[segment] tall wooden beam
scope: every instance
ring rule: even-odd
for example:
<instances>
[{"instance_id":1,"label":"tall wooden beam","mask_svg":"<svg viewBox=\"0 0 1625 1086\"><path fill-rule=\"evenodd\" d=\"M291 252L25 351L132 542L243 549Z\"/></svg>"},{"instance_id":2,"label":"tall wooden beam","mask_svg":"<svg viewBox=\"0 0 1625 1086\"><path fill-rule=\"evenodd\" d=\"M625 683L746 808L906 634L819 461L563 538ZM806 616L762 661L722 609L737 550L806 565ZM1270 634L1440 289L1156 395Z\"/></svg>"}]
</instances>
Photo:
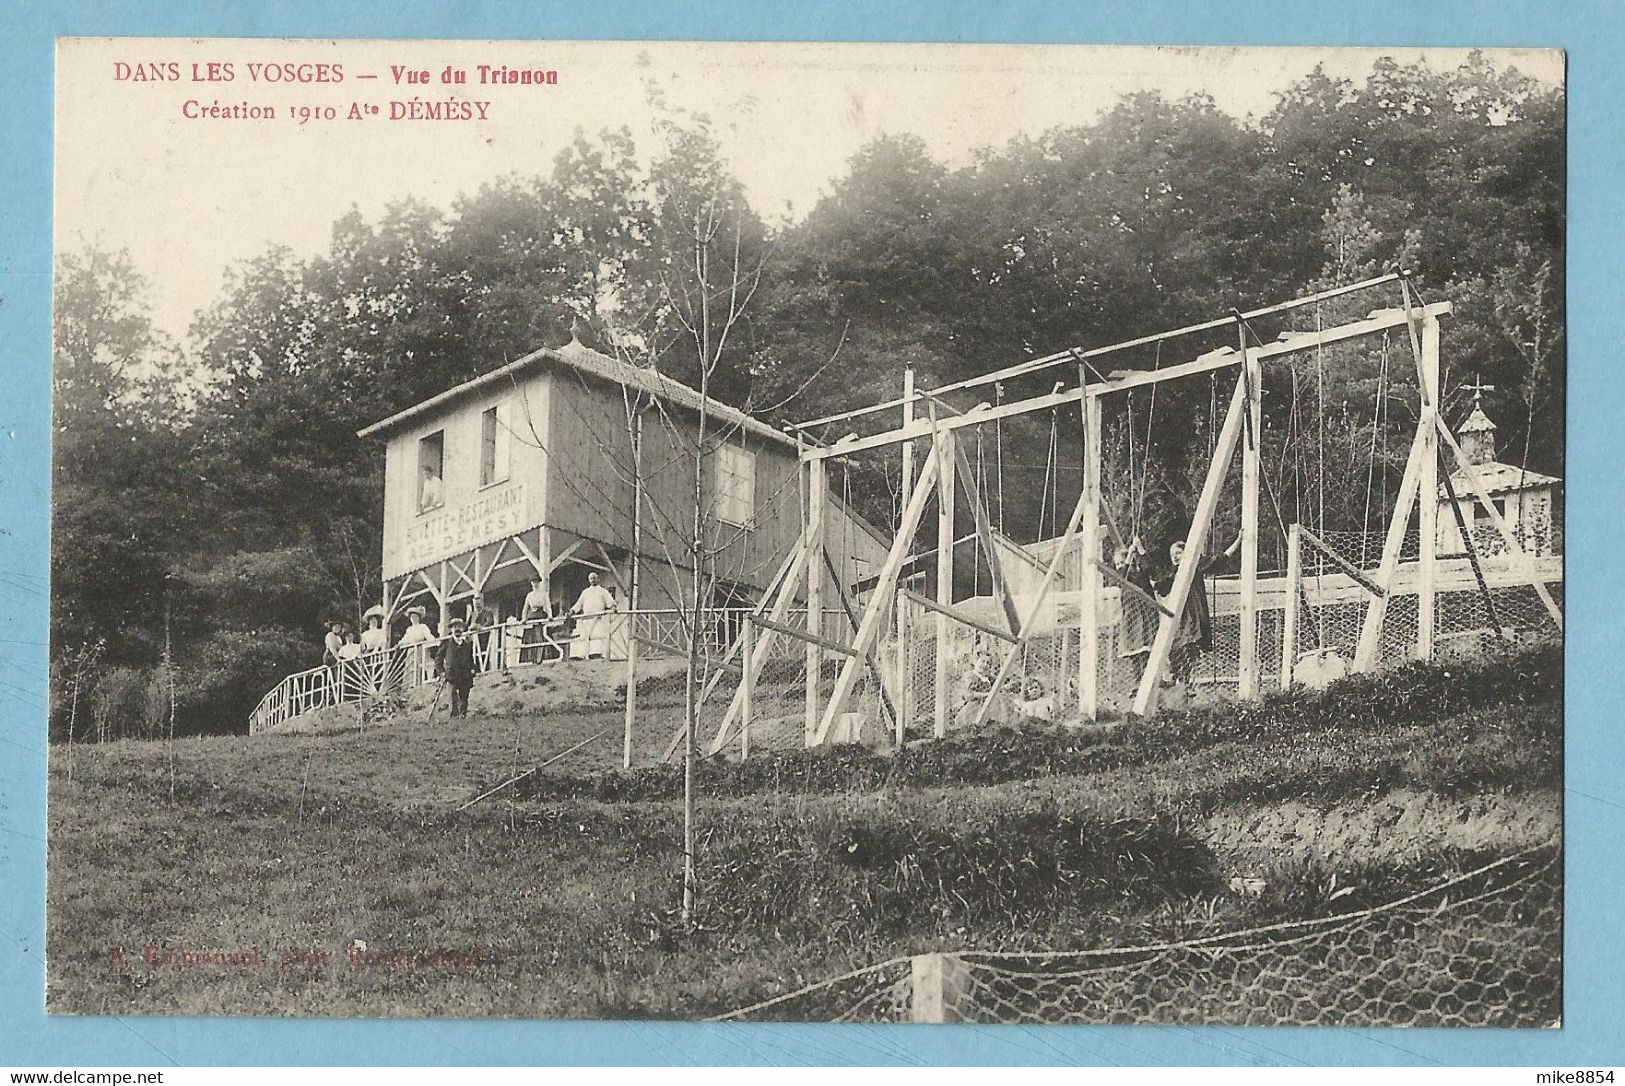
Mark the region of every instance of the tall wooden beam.
<instances>
[{"instance_id":1,"label":"tall wooden beam","mask_svg":"<svg viewBox=\"0 0 1625 1086\"><path fill-rule=\"evenodd\" d=\"M1426 429L1419 487L1419 581L1416 656L1422 660L1431 659L1434 650L1436 615L1437 550L1439 490L1438 471L1439 448L1434 418L1438 416L1440 367L1440 328L1437 318L1423 316L1419 340L1422 410Z\"/></svg>"},{"instance_id":2,"label":"tall wooden beam","mask_svg":"<svg viewBox=\"0 0 1625 1086\"><path fill-rule=\"evenodd\" d=\"M855 602L848 589L844 579L837 572L827 550L821 555L838 596L843 612L847 617L854 638L860 622ZM892 700L886 689L886 678L878 645L867 654L867 660L880 691L880 703L894 725L901 719L896 702ZM826 641L826 646L839 653L846 653L846 648L838 643ZM898 603L900 606L902 593L898 592ZM900 693L900 677L897 684Z\"/></svg>"},{"instance_id":3,"label":"tall wooden beam","mask_svg":"<svg viewBox=\"0 0 1625 1086\"><path fill-rule=\"evenodd\" d=\"M1084 504L1080 550L1080 612L1078 674L1079 711L1083 720L1094 720L1098 713L1100 578L1098 562L1101 548L1100 529L1100 501L1102 449L1101 436L1102 405L1099 396L1087 396L1082 405L1081 421L1083 484L1080 499Z\"/></svg>"},{"instance_id":4,"label":"tall wooden beam","mask_svg":"<svg viewBox=\"0 0 1625 1086\"><path fill-rule=\"evenodd\" d=\"M936 601L943 606L951 606L953 602L954 568L956 474L953 465L956 436L952 431L943 431L937 438L929 456L938 462L938 524L936 566ZM948 650L951 628L946 614L939 612L936 616L935 685L933 715L933 733L938 739L946 735L949 714L950 664Z\"/></svg>"},{"instance_id":5,"label":"tall wooden beam","mask_svg":"<svg viewBox=\"0 0 1625 1086\"><path fill-rule=\"evenodd\" d=\"M843 456L931 436L935 428L951 430L1078 403L1086 393L1081 387L1017 401L1013 401L927 422L917 418L907 426L831 446L807 446L801 454L804 460ZM1367 319L1315 332L1290 333L1280 340L1254 347L1258 360L1264 361L1309 351L1404 326L1408 318L1405 310L1397 308L1376 311ZM1166 366L1154 371L1142 371L1087 386L1091 394L1105 394L1199 374L1211 373L1239 365L1243 356L1230 347L1181 364ZM1451 302L1439 302L1420 308L1423 315L1436 317L1451 313Z\"/></svg>"},{"instance_id":6,"label":"tall wooden beam","mask_svg":"<svg viewBox=\"0 0 1625 1086\"><path fill-rule=\"evenodd\" d=\"M1297 650L1297 634L1300 610L1302 568L1301 537L1301 525L1293 522L1288 531L1288 552L1286 578L1286 596L1284 603L1279 681L1280 689L1285 690L1293 685Z\"/></svg>"},{"instance_id":7,"label":"tall wooden beam","mask_svg":"<svg viewBox=\"0 0 1625 1086\"><path fill-rule=\"evenodd\" d=\"M1144 717L1154 709L1160 679L1169 662L1174 639L1193 585L1198 575L1208 532L1225 476L1234 453L1246 406L1247 396L1242 382L1238 381L1222 426L1185 542L1185 549L1175 576L1168 605L1171 615L1161 616L1157 634L1133 704L1133 712Z\"/></svg>"},{"instance_id":8,"label":"tall wooden beam","mask_svg":"<svg viewBox=\"0 0 1625 1086\"><path fill-rule=\"evenodd\" d=\"M1244 325L1241 330L1242 364L1242 387L1247 400L1245 426L1246 436L1242 451L1242 486L1238 668L1238 697L1242 700L1255 700L1259 695L1257 650L1258 636L1258 604L1257 597L1259 532L1258 528L1262 432L1261 401L1261 367L1254 349L1248 347L1247 331Z\"/></svg>"},{"instance_id":9,"label":"tall wooden beam","mask_svg":"<svg viewBox=\"0 0 1625 1086\"><path fill-rule=\"evenodd\" d=\"M1427 419L1419 422L1412 441L1387 533L1379 566L1373 581L1380 591L1368 602L1353 666L1356 671L1367 671L1375 666L1394 577L1413 505L1417 497L1422 465L1427 450L1422 428Z\"/></svg>"},{"instance_id":10,"label":"tall wooden beam","mask_svg":"<svg viewBox=\"0 0 1625 1086\"><path fill-rule=\"evenodd\" d=\"M913 687L910 664L910 630L908 626L908 606L903 594L897 596L894 624L896 647L897 700L894 745L899 750L904 746L907 723L912 717ZM911 497L915 470L914 441L904 441L902 447L899 510L906 507ZM902 426L906 429L914 419L915 373L911 365L904 368L903 387Z\"/></svg>"},{"instance_id":11,"label":"tall wooden beam","mask_svg":"<svg viewBox=\"0 0 1625 1086\"><path fill-rule=\"evenodd\" d=\"M823 563L815 558L824 551L825 542L827 487L826 466L824 460L810 460L808 464L807 548L810 553L804 570L807 581L807 628L810 633L821 636L823 632ZM818 725L820 714L819 693L823 656L822 650L816 642L808 641L805 648L806 684L805 690L804 741L810 745Z\"/></svg>"},{"instance_id":12,"label":"tall wooden beam","mask_svg":"<svg viewBox=\"0 0 1625 1086\"><path fill-rule=\"evenodd\" d=\"M844 712L854 687L877 637L882 620L892 606L898 576L907 556L927 499L935 488L943 459L939 454L928 459L898 526L898 530L865 609L852 647L854 654L844 662L815 734L810 737L808 746L816 746L823 742L835 720Z\"/></svg>"}]
</instances>

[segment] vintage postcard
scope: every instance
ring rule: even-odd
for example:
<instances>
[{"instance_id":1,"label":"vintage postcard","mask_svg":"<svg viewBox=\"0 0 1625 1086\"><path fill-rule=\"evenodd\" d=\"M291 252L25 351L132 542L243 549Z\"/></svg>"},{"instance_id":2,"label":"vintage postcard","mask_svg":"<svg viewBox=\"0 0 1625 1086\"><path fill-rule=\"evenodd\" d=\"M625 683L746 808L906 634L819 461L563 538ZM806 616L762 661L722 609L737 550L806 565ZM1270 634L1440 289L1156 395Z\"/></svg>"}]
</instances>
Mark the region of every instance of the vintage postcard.
<instances>
[{"instance_id":1,"label":"vintage postcard","mask_svg":"<svg viewBox=\"0 0 1625 1086\"><path fill-rule=\"evenodd\" d=\"M73 38L57 48L46 1006L54 1014L1526 1027L1561 1024L1565 361L1565 68L1557 51Z\"/></svg>"}]
</instances>

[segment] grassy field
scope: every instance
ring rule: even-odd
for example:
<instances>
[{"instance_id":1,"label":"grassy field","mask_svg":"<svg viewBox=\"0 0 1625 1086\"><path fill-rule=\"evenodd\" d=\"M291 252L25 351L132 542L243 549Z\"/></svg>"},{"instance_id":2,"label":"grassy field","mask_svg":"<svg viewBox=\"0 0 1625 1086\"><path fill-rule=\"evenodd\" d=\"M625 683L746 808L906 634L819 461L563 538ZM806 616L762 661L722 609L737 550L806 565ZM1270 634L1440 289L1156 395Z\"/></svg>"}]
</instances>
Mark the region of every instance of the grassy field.
<instances>
[{"instance_id":1,"label":"grassy field","mask_svg":"<svg viewBox=\"0 0 1625 1086\"><path fill-rule=\"evenodd\" d=\"M1547 650L1453 672L1414 668L1395 678L1256 708L1168 715L1130 728L990 730L883 756L857 747L704 765L700 778L700 922L687 931L677 924L681 838L679 772L668 766L618 773L622 715L610 705L516 713L492 695L467 722L430 724L421 709L364 731L338 722L326 733L115 743L52 751L47 1004L54 1013L689 1018L716 1014L882 959L934 949L1064 950L1189 936L1379 904L1486 861L1561 838L1561 656ZM676 706L659 700L636 740L640 763L665 747ZM491 786L592 736L602 736L523 783L463 811L457 808Z\"/></svg>"}]
</instances>

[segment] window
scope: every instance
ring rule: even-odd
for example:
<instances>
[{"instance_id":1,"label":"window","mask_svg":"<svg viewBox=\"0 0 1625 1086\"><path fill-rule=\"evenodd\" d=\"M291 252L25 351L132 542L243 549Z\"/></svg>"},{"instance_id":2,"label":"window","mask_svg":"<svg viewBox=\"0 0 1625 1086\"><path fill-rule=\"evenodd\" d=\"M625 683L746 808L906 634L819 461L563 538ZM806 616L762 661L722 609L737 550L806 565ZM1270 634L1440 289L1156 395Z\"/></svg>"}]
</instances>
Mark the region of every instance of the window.
<instances>
[{"instance_id":1,"label":"window","mask_svg":"<svg viewBox=\"0 0 1625 1086\"><path fill-rule=\"evenodd\" d=\"M745 448L724 446L714 451L714 502L715 512L719 519L729 524L744 527L754 527L754 493L755 489L754 454Z\"/></svg>"},{"instance_id":2,"label":"window","mask_svg":"<svg viewBox=\"0 0 1625 1086\"><path fill-rule=\"evenodd\" d=\"M482 414L481 425L482 441L480 485L483 487L506 481L509 475L509 428L506 413L500 404L485 410Z\"/></svg>"},{"instance_id":3,"label":"window","mask_svg":"<svg viewBox=\"0 0 1625 1086\"><path fill-rule=\"evenodd\" d=\"M440 507L444 502L442 487L444 462L444 431L438 431L419 440L418 471L418 507L420 512Z\"/></svg>"}]
</instances>

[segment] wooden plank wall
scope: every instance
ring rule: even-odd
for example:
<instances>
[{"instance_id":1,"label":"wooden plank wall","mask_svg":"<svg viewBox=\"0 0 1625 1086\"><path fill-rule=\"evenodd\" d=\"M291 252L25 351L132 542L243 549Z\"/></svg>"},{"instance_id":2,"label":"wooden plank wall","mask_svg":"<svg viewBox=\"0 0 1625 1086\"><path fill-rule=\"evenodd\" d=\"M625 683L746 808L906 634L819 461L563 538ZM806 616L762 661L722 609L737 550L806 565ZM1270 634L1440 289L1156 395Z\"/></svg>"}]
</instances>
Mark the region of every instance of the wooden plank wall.
<instances>
[{"instance_id":1,"label":"wooden plank wall","mask_svg":"<svg viewBox=\"0 0 1625 1086\"><path fill-rule=\"evenodd\" d=\"M553 372L549 398L548 525L603 542L612 548L629 549L632 541L632 452L621 388L561 369ZM742 433L713 418L707 430L729 432L729 440L755 452L755 519L748 531L718 522L712 524L709 546L716 550L714 576L761 590L802 531L795 448L756 434ZM692 529L695 413L668 407L664 414L651 409L644 418L642 463L645 477L643 552L646 590L665 598L682 597L682 585L673 584L669 559L686 569L689 563L684 542ZM885 545L836 508L831 510L827 535L833 562L852 571L852 581L872 574L884 557ZM706 504L712 500L712 475L708 469L702 478Z\"/></svg>"}]
</instances>

